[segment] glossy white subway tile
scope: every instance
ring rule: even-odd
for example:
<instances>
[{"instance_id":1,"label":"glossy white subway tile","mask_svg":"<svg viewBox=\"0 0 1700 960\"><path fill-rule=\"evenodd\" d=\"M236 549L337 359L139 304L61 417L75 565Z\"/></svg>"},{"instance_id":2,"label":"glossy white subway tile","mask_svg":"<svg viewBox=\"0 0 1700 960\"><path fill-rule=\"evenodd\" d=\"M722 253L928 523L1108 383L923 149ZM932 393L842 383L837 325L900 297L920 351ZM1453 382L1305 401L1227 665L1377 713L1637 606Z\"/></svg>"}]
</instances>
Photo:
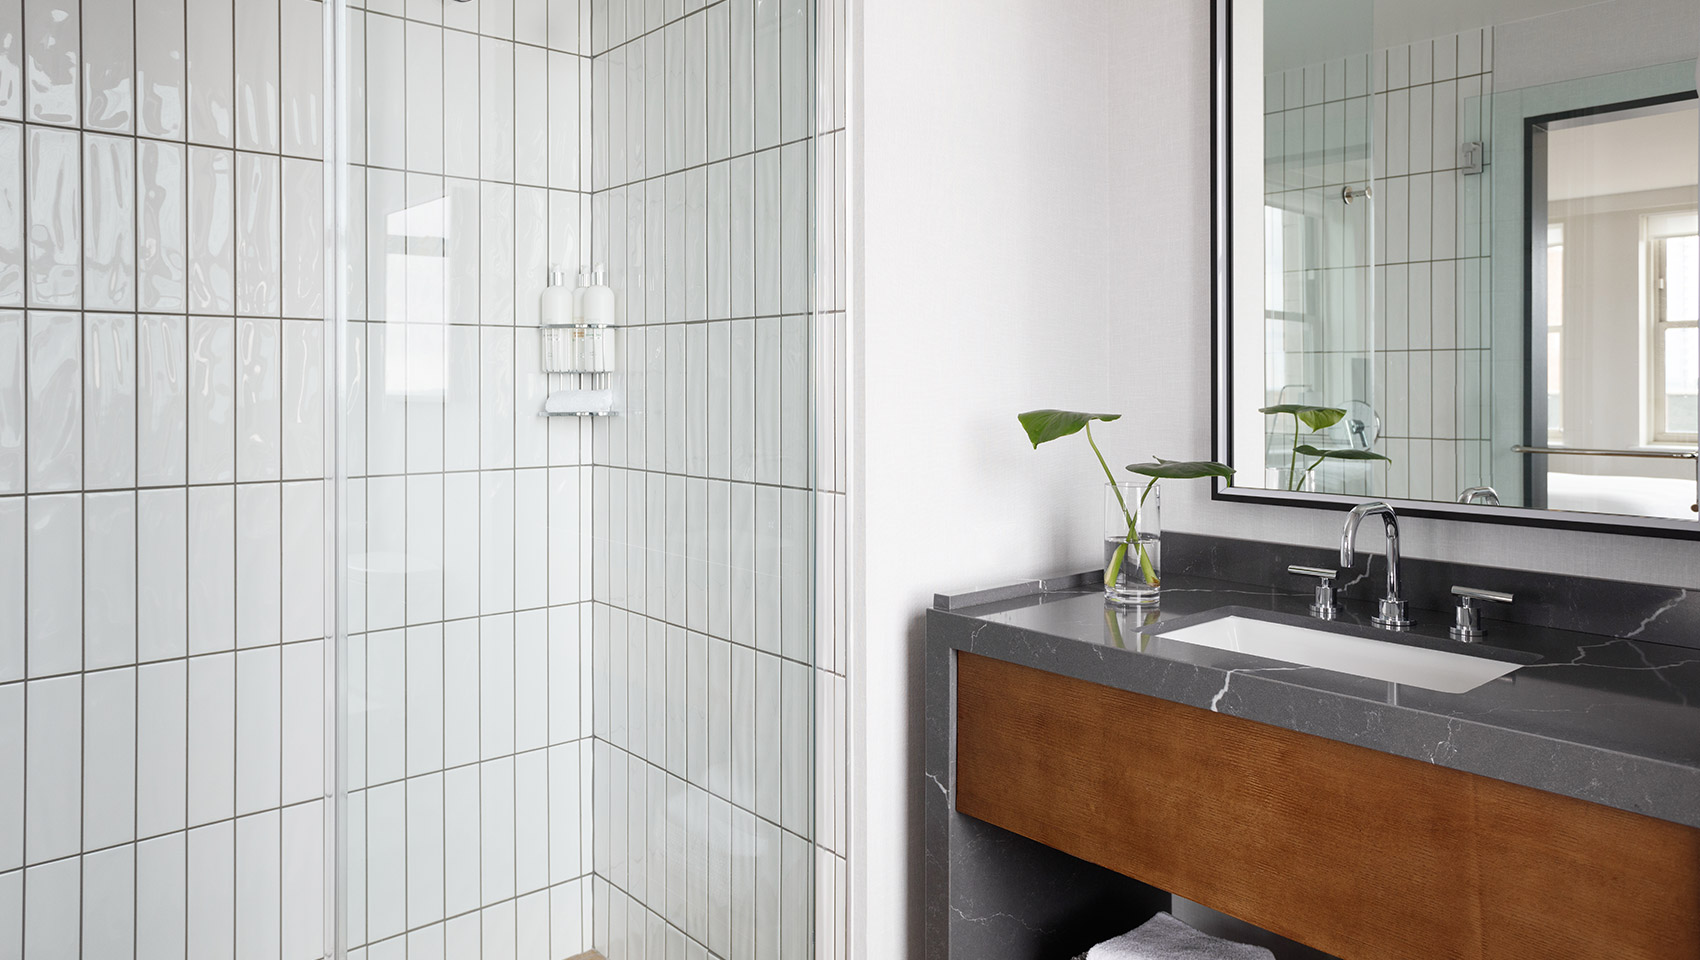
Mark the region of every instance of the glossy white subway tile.
<instances>
[{"instance_id":1,"label":"glossy white subway tile","mask_svg":"<svg viewBox=\"0 0 1700 960\"><path fill-rule=\"evenodd\" d=\"M407 925L416 929L444 917L444 852L446 828L442 774L431 774L408 781L406 788L406 902Z\"/></svg>"},{"instance_id":2,"label":"glossy white subway tile","mask_svg":"<svg viewBox=\"0 0 1700 960\"><path fill-rule=\"evenodd\" d=\"M275 644L281 639L282 517L281 488L276 484L240 484L236 489L236 642L239 647Z\"/></svg>"},{"instance_id":3,"label":"glossy white subway tile","mask_svg":"<svg viewBox=\"0 0 1700 960\"><path fill-rule=\"evenodd\" d=\"M31 306L47 308L75 308L81 305L81 145L78 133L44 127L29 127L26 135L27 239L28 269L27 273L28 301Z\"/></svg>"},{"instance_id":4,"label":"glossy white subway tile","mask_svg":"<svg viewBox=\"0 0 1700 960\"><path fill-rule=\"evenodd\" d=\"M236 500L233 487L227 486L190 487L188 498L188 647L191 654L230 649L236 642Z\"/></svg>"},{"instance_id":5,"label":"glossy white subway tile","mask_svg":"<svg viewBox=\"0 0 1700 960\"><path fill-rule=\"evenodd\" d=\"M396 782L374 787L367 791L368 814L366 822L366 935L371 942L401 934L406 928L406 783Z\"/></svg>"},{"instance_id":6,"label":"glossy white subway tile","mask_svg":"<svg viewBox=\"0 0 1700 960\"><path fill-rule=\"evenodd\" d=\"M222 147L232 146L235 133L235 3L231 0L185 0L185 25L187 29L186 68L189 104L187 134L191 142Z\"/></svg>"},{"instance_id":7,"label":"glossy white subway tile","mask_svg":"<svg viewBox=\"0 0 1700 960\"><path fill-rule=\"evenodd\" d=\"M499 42L487 36L480 42L480 139L482 144L479 174L486 180L511 181L514 177L516 129L515 104L515 55L513 45ZM530 127L545 121L544 117L526 117L523 121Z\"/></svg>"},{"instance_id":8,"label":"glossy white subway tile","mask_svg":"<svg viewBox=\"0 0 1700 960\"><path fill-rule=\"evenodd\" d=\"M512 754L514 750L514 647L513 618L510 613L482 618L480 622L480 754L486 760Z\"/></svg>"},{"instance_id":9,"label":"glossy white subway tile","mask_svg":"<svg viewBox=\"0 0 1700 960\"><path fill-rule=\"evenodd\" d=\"M129 315L89 314L84 317L84 348L82 384L86 457L83 482L86 489L107 489L132 486L136 483L136 418L137 412L135 318Z\"/></svg>"},{"instance_id":10,"label":"glossy white subway tile","mask_svg":"<svg viewBox=\"0 0 1700 960\"><path fill-rule=\"evenodd\" d=\"M24 128L17 124L0 122L0 305L14 307L25 306L25 251Z\"/></svg>"},{"instance_id":11,"label":"glossy white subway tile","mask_svg":"<svg viewBox=\"0 0 1700 960\"><path fill-rule=\"evenodd\" d=\"M77 489L82 479L82 325L76 313L31 312L27 321L27 413L28 487L31 493Z\"/></svg>"},{"instance_id":12,"label":"glossy white subway tile","mask_svg":"<svg viewBox=\"0 0 1700 960\"><path fill-rule=\"evenodd\" d=\"M235 309L237 313L250 316L277 316L280 310L281 294L282 189L279 157L239 151L236 155L236 218Z\"/></svg>"},{"instance_id":13,"label":"glossy white subway tile","mask_svg":"<svg viewBox=\"0 0 1700 960\"><path fill-rule=\"evenodd\" d=\"M82 639L82 497L76 493L29 497L27 505L27 664L29 677L40 677L80 670L83 660Z\"/></svg>"},{"instance_id":14,"label":"glossy white subway tile","mask_svg":"<svg viewBox=\"0 0 1700 960\"><path fill-rule=\"evenodd\" d=\"M81 48L83 77L83 126L88 129L127 133L131 131L134 102L133 25L134 5L132 0L81 0L82 26Z\"/></svg>"},{"instance_id":15,"label":"glossy white subway tile","mask_svg":"<svg viewBox=\"0 0 1700 960\"><path fill-rule=\"evenodd\" d=\"M320 802L285 808L281 814L282 825L281 890L281 960L310 960L322 952L325 911L324 884L324 813Z\"/></svg>"},{"instance_id":16,"label":"glossy white subway tile","mask_svg":"<svg viewBox=\"0 0 1700 960\"><path fill-rule=\"evenodd\" d=\"M82 875L82 956L88 960L122 960L135 957L133 938L135 922L135 849L126 844L83 856Z\"/></svg>"},{"instance_id":17,"label":"glossy white subway tile","mask_svg":"<svg viewBox=\"0 0 1700 960\"><path fill-rule=\"evenodd\" d=\"M237 375L235 322L231 319L210 317L191 317L188 321L187 411L188 431L188 478L191 483L230 482L236 478Z\"/></svg>"},{"instance_id":18,"label":"glossy white subway tile","mask_svg":"<svg viewBox=\"0 0 1700 960\"><path fill-rule=\"evenodd\" d=\"M136 663L137 643L136 549L137 545L136 494L132 491L86 494L84 501L83 637L84 669L90 670Z\"/></svg>"},{"instance_id":19,"label":"glossy white subway tile","mask_svg":"<svg viewBox=\"0 0 1700 960\"><path fill-rule=\"evenodd\" d=\"M243 318L236 321L236 363L237 371L235 424L236 446L236 477L238 481L278 480L282 470L282 404L283 354L279 321Z\"/></svg>"},{"instance_id":20,"label":"glossy white subway tile","mask_svg":"<svg viewBox=\"0 0 1700 960\"><path fill-rule=\"evenodd\" d=\"M286 155L314 158L321 157L323 152L324 100L323 59L323 8L317 0L280 0L279 19L280 67L279 83L281 134L281 150Z\"/></svg>"},{"instance_id":21,"label":"glossy white subway tile","mask_svg":"<svg viewBox=\"0 0 1700 960\"><path fill-rule=\"evenodd\" d=\"M190 146L188 153L188 291L190 312L227 314L235 311L237 206L234 156L229 151Z\"/></svg>"},{"instance_id":22,"label":"glossy white subway tile","mask_svg":"<svg viewBox=\"0 0 1700 960\"><path fill-rule=\"evenodd\" d=\"M279 0L238 0L234 5L234 62L235 145L238 149L277 153L281 145L280 114L281 107L280 26Z\"/></svg>"},{"instance_id":23,"label":"glossy white subway tile","mask_svg":"<svg viewBox=\"0 0 1700 960\"><path fill-rule=\"evenodd\" d=\"M80 30L81 26L80 3L75 0L25 0L23 7L25 74L28 86L26 118L31 122L75 126L79 121Z\"/></svg>"},{"instance_id":24,"label":"glossy white subway tile","mask_svg":"<svg viewBox=\"0 0 1700 960\"><path fill-rule=\"evenodd\" d=\"M183 311L187 306L186 272L188 249L186 234L186 177L184 148L180 145L150 140L137 140L136 239L137 305L143 311Z\"/></svg>"},{"instance_id":25,"label":"glossy white subway tile","mask_svg":"<svg viewBox=\"0 0 1700 960\"><path fill-rule=\"evenodd\" d=\"M21 0L12 0L0 7L0 119L21 120L24 114L23 55L23 8Z\"/></svg>"},{"instance_id":26,"label":"glossy white subway tile","mask_svg":"<svg viewBox=\"0 0 1700 960\"><path fill-rule=\"evenodd\" d=\"M26 593L25 582L27 568L26 539L26 504L23 498L0 499L0 683L8 683L24 678L26 671ZM6 869L4 856L0 856L0 869Z\"/></svg>"},{"instance_id":27,"label":"glossy white subway tile","mask_svg":"<svg viewBox=\"0 0 1700 960\"><path fill-rule=\"evenodd\" d=\"M429 24L410 22L406 24L405 49L405 104L406 166L409 171L441 174L444 170L445 137L444 116L444 30Z\"/></svg>"},{"instance_id":28,"label":"glossy white subway tile","mask_svg":"<svg viewBox=\"0 0 1700 960\"><path fill-rule=\"evenodd\" d=\"M138 658L143 661L180 657L187 652L188 618L188 549L185 535L188 519L186 490L181 489L138 490L137 503L136 629Z\"/></svg>"},{"instance_id":29,"label":"glossy white subway tile","mask_svg":"<svg viewBox=\"0 0 1700 960\"><path fill-rule=\"evenodd\" d=\"M80 905L80 862L75 857L34 867L24 872L24 911L21 940L24 956L76 956L80 949L79 925Z\"/></svg>"},{"instance_id":30,"label":"glossy white subway tile","mask_svg":"<svg viewBox=\"0 0 1700 960\"><path fill-rule=\"evenodd\" d=\"M236 656L236 774L235 809L238 816L275 808L280 804L282 717L281 652L277 647L240 651Z\"/></svg>"},{"instance_id":31,"label":"glossy white subway tile","mask_svg":"<svg viewBox=\"0 0 1700 960\"><path fill-rule=\"evenodd\" d=\"M183 0L135 0L135 131L142 136L181 140L185 134L185 115L187 103L187 83L185 73L185 8Z\"/></svg>"},{"instance_id":32,"label":"glossy white subway tile","mask_svg":"<svg viewBox=\"0 0 1700 960\"><path fill-rule=\"evenodd\" d=\"M325 676L324 645L322 641L286 644L282 649L280 670L281 694L281 751L280 794L285 805L322 797L324 790L324 734Z\"/></svg>"},{"instance_id":33,"label":"glossy white subway tile","mask_svg":"<svg viewBox=\"0 0 1700 960\"><path fill-rule=\"evenodd\" d=\"M26 689L25 754L25 863L35 864L79 853L82 800L82 676L68 676L29 682Z\"/></svg>"},{"instance_id":34,"label":"glossy white subway tile","mask_svg":"<svg viewBox=\"0 0 1700 960\"><path fill-rule=\"evenodd\" d=\"M136 957L140 960L163 960L184 955L187 946L186 913L187 868L185 833L175 833L138 844L136 848Z\"/></svg>"},{"instance_id":35,"label":"glossy white subway tile","mask_svg":"<svg viewBox=\"0 0 1700 960\"><path fill-rule=\"evenodd\" d=\"M140 483L146 485L181 483L186 476L188 440L187 435L187 397L190 385L184 318L145 315L137 318L136 378L137 400L137 473Z\"/></svg>"},{"instance_id":36,"label":"glossy white subway tile","mask_svg":"<svg viewBox=\"0 0 1700 960\"><path fill-rule=\"evenodd\" d=\"M278 960L281 932L280 900L281 886L280 848L281 828L279 811L271 810L237 820L235 827L234 941L238 960Z\"/></svg>"},{"instance_id":37,"label":"glossy white subway tile","mask_svg":"<svg viewBox=\"0 0 1700 960\"><path fill-rule=\"evenodd\" d=\"M444 501L443 478L440 474L409 475L406 479L407 495L405 577L405 621L411 624L421 624L439 620L443 617L444 565Z\"/></svg>"}]
</instances>

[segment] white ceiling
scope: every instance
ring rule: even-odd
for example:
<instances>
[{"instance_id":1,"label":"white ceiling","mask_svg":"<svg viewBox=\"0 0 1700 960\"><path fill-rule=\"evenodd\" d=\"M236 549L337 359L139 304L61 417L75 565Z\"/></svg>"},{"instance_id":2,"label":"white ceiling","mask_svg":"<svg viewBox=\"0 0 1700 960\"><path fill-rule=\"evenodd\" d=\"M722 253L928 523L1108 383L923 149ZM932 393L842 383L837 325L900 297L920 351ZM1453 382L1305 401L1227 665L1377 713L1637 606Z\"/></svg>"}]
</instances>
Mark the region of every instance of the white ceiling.
<instances>
[{"instance_id":1,"label":"white ceiling","mask_svg":"<svg viewBox=\"0 0 1700 960\"><path fill-rule=\"evenodd\" d=\"M1548 199L1561 200L1604 196L1695 185L1700 179L1700 108L1695 101L1686 101L1676 110L1652 115L1593 123L1552 131L1548 138Z\"/></svg>"}]
</instances>

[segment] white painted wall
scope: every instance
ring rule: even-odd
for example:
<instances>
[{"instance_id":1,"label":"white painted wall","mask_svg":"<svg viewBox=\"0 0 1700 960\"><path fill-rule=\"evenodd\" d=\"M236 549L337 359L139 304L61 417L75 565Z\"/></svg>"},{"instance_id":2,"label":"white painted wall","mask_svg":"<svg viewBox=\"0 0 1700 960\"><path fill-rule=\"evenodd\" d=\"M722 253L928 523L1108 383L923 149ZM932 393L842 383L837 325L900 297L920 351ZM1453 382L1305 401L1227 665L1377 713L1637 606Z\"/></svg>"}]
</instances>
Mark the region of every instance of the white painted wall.
<instances>
[{"instance_id":1,"label":"white painted wall","mask_svg":"<svg viewBox=\"0 0 1700 960\"><path fill-rule=\"evenodd\" d=\"M858 145L862 223L857 248L863 295L857 375L863 578L864 700L855 861L867 865L853 894L860 957L919 955L919 786L922 613L935 593L1093 565L1101 474L1082 438L1031 450L1014 416L1024 409L1051 406L1133 411L1140 377L1165 374L1107 350L1107 333L1139 304L1109 304L1107 278L1114 235L1107 207L1113 179L1105 119L1112 47L1102 30L1110 0L1009 0L1003 2L864 0L861 70L862 126ZM1151 454L1142 416L1104 427L1098 437L1115 464Z\"/></svg>"}]
</instances>

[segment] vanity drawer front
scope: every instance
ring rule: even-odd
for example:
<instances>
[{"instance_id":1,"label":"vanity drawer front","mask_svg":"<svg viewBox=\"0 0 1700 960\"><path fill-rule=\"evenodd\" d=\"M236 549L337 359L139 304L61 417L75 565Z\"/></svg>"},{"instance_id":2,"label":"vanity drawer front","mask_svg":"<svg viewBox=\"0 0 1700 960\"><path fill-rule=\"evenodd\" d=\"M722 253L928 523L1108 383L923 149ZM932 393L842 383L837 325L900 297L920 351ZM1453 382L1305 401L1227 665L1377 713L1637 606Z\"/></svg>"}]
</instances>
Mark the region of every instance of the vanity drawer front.
<instances>
[{"instance_id":1,"label":"vanity drawer front","mask_svg":"<svg viewBox=\"0 0 1700 960\"><path fill-rule=\"evenodd\" d=\"M1396 958L1700 958L1700 830L1367 749L1118 690L976 655L957 653L956 810L1349 960Z\"/></svg>"}]
</instances>

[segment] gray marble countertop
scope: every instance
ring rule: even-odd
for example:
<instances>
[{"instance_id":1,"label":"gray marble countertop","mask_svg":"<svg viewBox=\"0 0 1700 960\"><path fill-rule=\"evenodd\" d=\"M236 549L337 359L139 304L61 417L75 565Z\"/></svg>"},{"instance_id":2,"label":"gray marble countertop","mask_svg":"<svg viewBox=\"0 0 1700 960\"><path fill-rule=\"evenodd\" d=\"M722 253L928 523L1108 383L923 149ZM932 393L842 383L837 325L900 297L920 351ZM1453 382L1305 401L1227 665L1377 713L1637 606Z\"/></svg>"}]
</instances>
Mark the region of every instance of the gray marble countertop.
<instances>
[{"instance_id":1,"label":"gray marble countertop","mask_svg":"<svg viewBox=\"0 0 1700 960\"><path fill-rule=\"evenodd\" d=\"M1464 694L1445 694L1152 637L1153 626L1231 605L1306 615L1309 596L1263 587L1170 574L1165 581L1160 611L1108 608L1099 590L1044 580L984 593L942 597L928 615L929 645L981 654L1082 679L1693 826L1700 827L1700 650L1491 620L1482 645L1534 654L1540 660ZM1448 612L1422 610L1412 643L1447 645ZM1340 622L1367 625L1370 610L1361 600L1343 603Z\"/></svg>"}]
</instances>

